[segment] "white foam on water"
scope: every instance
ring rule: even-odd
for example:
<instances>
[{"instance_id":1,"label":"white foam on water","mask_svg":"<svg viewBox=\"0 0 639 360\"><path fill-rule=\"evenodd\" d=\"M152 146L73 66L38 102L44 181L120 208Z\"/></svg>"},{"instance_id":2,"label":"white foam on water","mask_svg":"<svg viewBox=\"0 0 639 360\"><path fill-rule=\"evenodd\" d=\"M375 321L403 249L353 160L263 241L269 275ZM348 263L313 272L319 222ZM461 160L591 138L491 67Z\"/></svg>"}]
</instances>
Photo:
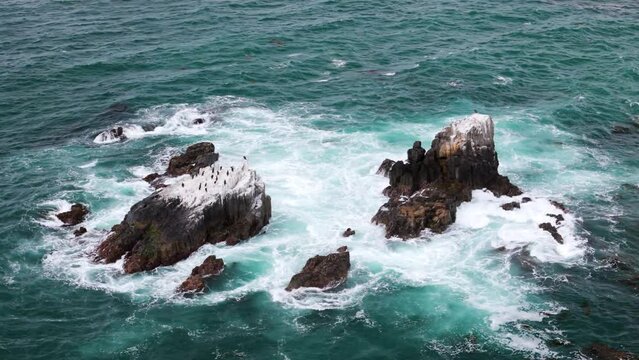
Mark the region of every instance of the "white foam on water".
<instances>
[{"instance_id":1,"label":"white foam on water","mask_svg":"<svg viewBox=\"0 0 639 360\"><path fill-rule=\"evenodd\" d=\"M496 77L494 82L493 83L497 85L501 85L503 86L508 85L512 83L512 78L500 75Z\"/></svg>"},{"instance_id":2,"label":"white foam on water","mask_svg":"<svg viewBox=\"0 0 639 360\"><path fill-rule=\"evenodd\" d=\"M142 126L133 124L128 124L126 125L117 125L112 129L117 129L118 127L122 127L123 131L123 135L124 139L137 139L141 138L145 136L145 132ZM99 134L94 138L93 142L99 144L108 144L116 142L123 140L123 139L114 135L111 129L107 129Z\"/></svg>"},{"instance_id":3,"label":"white foam on water","mask_svg":"<svg viewBox=\"0 0 639 360\"><path fill-rule=\"evenodd\" d=\"M332 65L339 68L343 67L348 63L344 60L338 59L332 59L331 62Z\"/></svg>"},{"instance_id":4,"label":"white foam on water","mask_svg":"<svg viewBox=\"0 0 639 360\"><path fill-rule=\"evenodd\" d=\"M62 199L56 199L41 203L40 206L51 208L47 213L45 217L34 220L39 224L48 227L53 228L57 228L64 225L64 223L56 217L57 214L71 210L72 205L69 201Z\"/></svg>"},{"instance_id":5,"label":"white foam on water","mask_svg":"<svg viewBox=\"0 0 639 360\"><path fill-rule=\"evenodd\" d=\"M94 160L90 162L82 165L80 165L77 167L85 169L95 167L97 164L97 160Z\"/></svg>"},{"instance_id":6,"label":"white foam on water","mask_svg":"<svg viewBox=\"0 0 639 360\"><path fill-rule=\"evenodd\" d=\"M458 210L456 223L445 233L437 235L425 233L423 238L404 242L384 239L384 228L371 224L370 219L387 199L381 193L388 180L374 173L384 158L403 158L415 135L428 142L451 118L434 123L425 118L423 123L390 123L387 127L406 140L388 142L382 132L362 131L351 133L315 127L314 121L328 119L318 109L302 104L275 111L239 98L220 97L198 106L180 105L160 106L142 112L143 120L161 123L150 134L193 137L193 141L211 140L226 164L238 164L245 155L266 185L273 204L273 217L265 233L236 246L206 245L181 262L146 273L127 275L122 272L122 260L114 264L93 263L90 255L106 235L110 226L120 222L131 205L153 192L140 178L148 168L131 168L132 179L125 182L88 175L84 191L112 201L113 205L97 211L83 224L90 232L77 239L70 235L51 234L44 239L49 253L43 261L47 274L81 286L128 294L138 301L161 300L213 304L259 292L267 292L273 301L287 308L320 310L360 306L365 296L372 296L389 282L421 288L437 288L446 293L454 293L468 306L486 314L486 326L494 331L496 339L512 339L510 347L541 353L546 351L536 337L523 331L513 332L513 325L521 321L537 321L558 308L558 304L535 302L537 294L544 290L531 281L511 275L510 252L497 252L496 248L516 249L526 246L539 262L578 266L582 261L587 248L585 241L576 236L579 220L573 213L561 213L566 219L558 229L566 242L560 245L546 232L537 227L540 222L555 222L546 213L560 213L548 200L549 196L589 191L606 179L581 182L580 178L591 175L580 171L553 179L553 187L534 186L526 195L534 200L510 212L500 209L501 204L522 198L497 198L483 191L475 191L471 202L462 204ZM349 246L352 267L346 284L327 292L309 289L288 292L284 290L292 275L300 271L309 257L334 251L343 244ZM554 156L539 159L518 152L526 138L500 128L500 123L515 122L517 118L495 117L496 144L507 176L525 171L526 164L538 163L551 168L570 167L569 162L582 156L576 148L558 147ZM211 253L226 261L225 277L233 279L218 290L190 299L175 295L175 288ZM206 108L213 108L224 121L222 126L194 126L192 122ZM520 125L532 132L546 129L524 117ZM344 238L340 234L347 226L357 231L355 236ZM574 181L583 186L576 191Z\"/></svg>"}]
</instances>

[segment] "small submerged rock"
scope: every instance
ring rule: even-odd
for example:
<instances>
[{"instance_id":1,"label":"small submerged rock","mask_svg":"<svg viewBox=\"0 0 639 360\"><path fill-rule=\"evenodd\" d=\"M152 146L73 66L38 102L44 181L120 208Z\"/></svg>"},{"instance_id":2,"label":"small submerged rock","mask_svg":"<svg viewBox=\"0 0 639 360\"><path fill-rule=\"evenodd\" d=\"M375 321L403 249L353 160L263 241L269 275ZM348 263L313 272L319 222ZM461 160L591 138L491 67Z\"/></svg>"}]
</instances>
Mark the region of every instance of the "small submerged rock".
<instances>
[{"instance_id":1,"label":"small submerged rock","mask_svg":"<svg viewBox=\"0 0 639 360\"><path fill-rule=\"evenodd\" d=\"M388 174L390 185L384 192L391 199L382 206L372 220L375 224L385 224L387 237L397 236L403 239L416 237L426 228L437 233L442 232L455 221L456 209L462 202L471 200L471 190L486 188L497 196L516 196L522 193L518 187L510 183L508 178L497 173L499 164L494 143L494 123L489 115L474 114L468 117L454 122L436 135L427 152L418 140L407 152L407 162L399 161L393 163ZM384 168L390 164L385 161Z\"/></svg>"},{"instance_id":2,"label":"small submerged rock","mask_svg":"<svg viewBox=\"0 0 639 360\"><path fill-rule=\"evenodd\" d=\"M320 288L326 290L334 288L340 285L346 280L350 266L350 254L346 246L341 246L336 253L332 253L324 256L317 255L307 261L302 271L292 277L286 289L288 291L294 290L303 287L307 287Z\"/></svg>"},{"instance_id":3,"label":"small submerged rock","mask_svg":"<svg viewBox=\"0 0 639 360\"><path fill-rule=\"evenodd\" d=\"M111 143L125 140L132 136L135 136L145 132L144 128L142 126L129 124L115 127L104 131L98 134L94 139L94 143L103 144Z\"/></svg>"},{"instance_id":4,"label":"small submerged rock","mask_svg":"<svg viewBox=\"0 0 639 360\"><path fill-rule=\"evenodd\" d=\"M556 219L556 225L558 225L565 220L565 219L562 214L553 214L549 213L545 215L551 217L552 217Z\"/></svg>"},{"instance_id":5,"label":"small submerged rock","mask_svg":"<svg viewBox=\"0 0 639 360\"><path fill-rule=\"evenodd\" d=\"M533 200L529 197L522 197L521 203L527 203L532 201Z\"/></svg>"},{"instance_id":6,"label":"small submerged rock","mask_svg":"<svg viewBox=\"0 0 639 360\"><path fill-rule=\"evenodd\" d=\"M84 204L77 203L71 206L71 210L57 214L56 216L59 220L63 222L63 226L73 226L83 222L86 216L89 212L88 208Z\"/></svg>"},{"instance_id":7,"label":"small submerged rock","mask_svg":"<svg viewBox=\"0 0 639 360\"><path fill-rule=\"evenodd\" d=\"M345 237L349 237L355 235L355 231L350 228L348 228L343 232L342 236Z\"/></svg>"},{"instance_id":8,"label":"small submerged rock","mask_svg":"<svg viewBox=\"0 0 639 360\"><path fill-rule=\"evenodd\" d=\"M74 231L74 236L77 237L78 237L86 233L87 231L88 230L84 227L80 227Z\"/></svg>"},{"instance_id":9,"label":"small submerged rock","mask_svg":"<svg viewBox=\"0 0 639 360\"><path fill-rule=\"evenodd\" d=\"M635 360L639 359L636 355L631 353L618 350L612 348L607 345L599 343L596 343L583 350L585 354L592 357L595 360Z\"/></svg>"},{"instance_id":10,"label":"small submerged rock","mask_svg":"<svg viewBox=\"0 0 639 360\"><path fill-rule=\"evenodd\" d=\"M635 276L625 279L621 280L620 282L625 285L635 290L639 290L639 275L635 275Z\"/></svg>"},{"instance_id":11,"label":"small submerged rock","mask_svg":"<svg viewBox=\"0 0 639 360\"><path fill-rule=\"evenodd\" d=\"M501 206L502 209L507 211L511 211L516 208L520 208L520 203L515 201L516 202L511 202L503 204Z\"/></svg>"},{"instance_id":12,"label":"small submerged rock","mask_svg":"<svg viewBox=\"0 0 639 360\"><path fill-rule=\"evenodd\" d=\"M611 132L614 134L629 134L632 132L631 128L626 126L620 125L616 125L612 127Z\"/></svg>"},{"instance_id":13,"label":"small submerged rock","mask_svg":"<svg viewBox=\"0 0 639 360\"><path fill-rule=\"evenodd\" d=\"M557 208L563 211L564 212L568 212L566 205L560 202L553 200L549 200L550 203Z\"/></svg>"},{"instance_id":14,"label":"small submerged rock","mask_svg":"<svg viewBox=\"0 0 639 360\"><path fill-rule=\"evenodd\" d=\"M547 222L545 223L539 224L539 228L548 232L549 232L552 236L558 243L563 244L564 242L563 238L558 232L557 228L551 224Z\"/></svg>"},{"instance_id":15,"label":"small submerged rock","mask_svg":"<svg viewBox=\"0 0 639 360\"><path fill-rule=\"evenodd\" d=\"M207 257L202 264L193 268L190 276L178 287L177 292L182 293L189 293L202 292L206 286L206 278L219 275L224 270L224 263L222 259L218 259L213 254L212 256Z\"/></svg>"}]
</instances>

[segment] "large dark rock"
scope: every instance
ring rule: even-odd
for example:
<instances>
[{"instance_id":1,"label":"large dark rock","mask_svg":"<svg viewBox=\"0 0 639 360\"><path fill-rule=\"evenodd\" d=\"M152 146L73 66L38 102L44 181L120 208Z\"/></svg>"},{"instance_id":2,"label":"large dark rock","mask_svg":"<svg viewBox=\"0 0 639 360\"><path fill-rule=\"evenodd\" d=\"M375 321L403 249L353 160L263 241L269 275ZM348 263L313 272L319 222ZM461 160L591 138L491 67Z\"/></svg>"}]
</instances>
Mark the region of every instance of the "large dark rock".
<instances>
[{"instance_id":1,"label":"large dark rock","mask_svg":"<svg viewBox=\"0 0 639 360\"><path fill-rule=\"evenodd\" d=\"M317 255L307 261L301 272L292 277L285 290L289 291L303 287L311 287L325 289L330 289L338 286L346 280L350 266L350 254L345 245L338 249L338 252L329 254L325 256Z\"/></svg>"},{"instance_id":2,"label":"large dark rock","mask_svg":"<svg viewBox=\"0 0 639 360\"><path fill-rule=\"evenodd\" d=\"M271 214L271 198L265 194L265 186L257 174L244 163L241 167L223 167L216 164L199 170L193 175L159 190L133 206L122 222L117 225L97 249L97 259L109 263L114 262L125 255L124 268L125 272L130 273L153 269L159 266L171 265L187 257L205 243L214 243L225 242L230 245L235 244L259 233L264 226L268 224Z\"/></svg>"},{"instance_id":3,"label":"large dark rock","mask_svg":"<svg viewBox=\"0 0 639 360\"><path fill-rule=\"evenodd\" d=\"M592 357L595 360L635 360L639 359L635 354L614 349L604 344L599 343L595 343L589 347L584 350L585 354Z\"/></svg>"},{"instance_id":4,"label":"large dark rock","mask_svg":"<svg viewBox=\"0 0 639 360\"><path fill-rule=\"evenodd\" d=\"M204 290L206 286L206 278L219 275L224 270L224 263L222 259L218 259L213 254L212 256L207 257L201 265L193 268L190 276L178 287L177 292L188 293L200 292Z\"/></svg>"},{"instance_id":5,"label":"large dark rock","mask_svg":"<svg viewBox=\"0 0 639 360\"><path fill-rule=\"evenodd\" d=\"M384 192L391 199L384 204L373 218L373 222L386 225L386 237L397 236L405 239L418 236L421 231L428 228L435 232L443 232L455 219L456 209L461 202L471 200L471 190L484 188L499 196L516 196L522 193L518 187L510 183L508 178L497 173L499 164L494 143L494 125L492 119L486 115L474 114L464 119L456 121L436 135L427 152L417 140L407 152L407 162L398 161L393 164L388 174L390 185Z\"/></svg>"},{"instance_id":6,"label":"large dark rock","mask_svg":"<svg viewBox=\"0 0 639 360\"><path fill-rule=\"evenodd\" d=\"M56 216L59 220L63 222L63 226L73 226L83 222L86 216L89 212L88 208L82 204L77 203L71 206L71 210L57 214Z\"/></svg>"},{"instance_id":7,"label":"large dark rock","mask_svg":"<svg viewBox=\"0 0 639 360\"><path fill-rule=\"evenodd\" d=\"M215 153L215 147L213 143L207 142L202 142L189 146L186 150L184 154L176 156L170 159L169 165L167 171L167 175L172 176L177 176L187 174L192 174L203 168L211 165L219 159L219 154Z\"/></svg>"}]
</instances>

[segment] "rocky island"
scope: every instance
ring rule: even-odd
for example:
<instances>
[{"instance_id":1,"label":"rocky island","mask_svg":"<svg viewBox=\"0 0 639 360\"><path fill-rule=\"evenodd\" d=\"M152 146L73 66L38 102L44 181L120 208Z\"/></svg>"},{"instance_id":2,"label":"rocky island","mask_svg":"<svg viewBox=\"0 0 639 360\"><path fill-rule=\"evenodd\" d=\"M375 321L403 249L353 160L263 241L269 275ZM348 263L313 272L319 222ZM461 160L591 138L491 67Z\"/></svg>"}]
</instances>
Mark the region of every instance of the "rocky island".
<instances>
[{"instance_id":1,"label":"rocky island","mask_svg":"<svg viewBox=\"0 0 639 360\"><path fill-rule=\"evenodd\" d=\"M215 147L211 145L197 145L197 149L204 149L205 155L181 157L170 163L171 173L182 176L174 178L170 184L161 186L153 194L132 206L129 212L119 225L114 226L110 234L97 248L96 260L111 263L116 261L124 256L124 272L129 273L151 270L159 266L171 265L187 257L204 244L224 242L229 245L234 245L259 233L268 223L271 216L271 200L265 191L265 185L255 171L249 168L246 159L242 164L235 166L217 164L217 154L211 155Z\"/></svg>"},{"instance_id":2,"label":"rocky island","mask_svg":"<svg viewBox=\"0 0 639 360\"><path fill-rule=\"evenodd\" d=\"M375 224L385 224L387 237L395 236L405 239L417 237L425 228L439 234L455 221L456 209L462 202L471 200L471 191L477 189L486 189L498 196L514 196L522 194L521 190L510 182L508 177L499 174L498 169L499 164L494 142L494 124L490 115L474 114L463 119L455 121L437 134L428 151L421 147L421 141L416 141L407 152L408 158L407 162L385 159L377 173L389 176L390 184L383 192L390 198L372 219Z\"/></svg>"}]
</instances>

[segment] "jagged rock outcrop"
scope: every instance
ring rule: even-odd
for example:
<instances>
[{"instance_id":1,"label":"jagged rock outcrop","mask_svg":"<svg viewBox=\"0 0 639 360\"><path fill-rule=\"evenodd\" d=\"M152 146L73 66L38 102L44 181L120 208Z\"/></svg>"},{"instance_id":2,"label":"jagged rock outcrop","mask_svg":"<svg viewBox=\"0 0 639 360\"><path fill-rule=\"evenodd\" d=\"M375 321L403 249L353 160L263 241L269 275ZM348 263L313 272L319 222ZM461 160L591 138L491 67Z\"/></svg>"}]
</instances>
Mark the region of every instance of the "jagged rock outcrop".
<instances>
[{"instance_id":1,"label":"jagged rock outcrop","mask_svg":"<svg viewBox=\"0 0 639 360\"><path fill-rule=\"evenodd\" d=\"M218 259L213 255L206 258L202 264L193 268L190 276L178 287L177 292L184 293L189 293L202 292L206 286L206 279L210 277L219 275L224 270L224 263L222 259Z\"/></svg>"},{"instance_id":2,"label":"jagged rock outcrop","mask_svg":"<svg viewBox=\"0 0 639 360\"><path fill-rule=\"evenodd\" d=\"M372 219L373 223L386 225L386 237L398 236L404 239L418 236L426 227L434 232L442 232L455 221L456 209L464 201L471 200L471 190L486 188L497 196L516 196L522 193L518 187L510 183L508 178L497 173L499 164L494 143L494 124L489 115L474 114L468 117L454 122L436 135L427 152L418 140L407 153L408 162L398 161L393 164L389 173L390 186L383 191L390 198Z\"/></svg>"},{"instance_id":3,"label":"jagged rock outcrop","mask_svg":"<svg viewBox=\"0 0 639 360\"><path fill-rule=\"evenodd\" d=\"M89 212L88 208L84 205L79 203L75 203L77 204L72 205L70 210L68 211L57 214L56 216L59 220L63 222L63 226L73 226L83 222L86 216Z\"/></svg>"},{"instance_id":4,"label":"jagged rock outcrop","mask_svg":"<svg viewBox=\"0 0 639 360\"><path fill-rule=\"evenodd\" d=\"M170 159L168 167L165 173L161 175L157 173L152 173L145 176L143 180L149 183L153 188L158 189L166 187L165 181L170 177L174 177L189 174L195 174L201 169L212 165L219 160L219 154L215 152L215 147L213 143L209 142L201 142L192 145L187 148L183 154L176 155Z\"/></svg>"},{"instance_id":5,"label":"jagged rock outcrop","mask_svg":"<svg viewBox=\"0 0 639 360\"><path fill-rule=\"evenodd\" d=\"M350 266L350 254L346 246L341 246L336 253L332 253L325 256L317 255L307 261L302 271L292 277L285 290L289 291L303 287L311 287L325 289L325 290L337 287L346 280Z\"/></svg>"},{"instance_id":6,"label":"jagged rock outcrop","mask_svg":"<svg viewBox=\"0 0 639 360\"><path fill-rule=\"evenodd\" d=\"M174 183L155 192L148 197L134 205L121 223L114 227L106 239L98 246L96 259L112 263L125 256L124 267L125 272L130 273L154 269L159 266L171 265L187 257L205 243L216 243L223 242L233 245L259 233L264 226L268 224L271 214L271 199L266 194L264 184L255 171L250 169L246 161L240 166L225 166L214 164L177 179ZM191 169L192 163L185 162L183 168Z\"/></svg>"},{"instance_id":7,"label":"jagged rock outcrop","mask_svg":"<svg viewBox=\"0 0 639 360\"><path fill-rule=\"evenodd\" d=\"M558 243L563 244L564 242L563 237L559 234L557 228L551 224L547 222L545 223L539 224L539 228L550 233L554 240L555 239Z\"/></svg>"},{"instance_id":8,"label":"jagged rock outcrop","mask_svg":"<svg viewBox=\"0 0 639 360\"><path fill-rule=\"evenodd\" d=\"M385 159L380 165L377 171L377 174L380 174L388 178L390 171L395 163L396 162L390 159Z\"/></svg>"},{"instance_id":9,"label":"jagged rock outcrop","mask_svg":"<svg viewBox=\"0 0 639 360\"><path fill-rule=\"evenodd\" d=\"M186 174L190 174L196 172L202 168L209 166L216 162L219 158L219 154L215 153L215 147L213 143L207 142L201 142L190 146L186 149L185 153L171 158L168 167L166 174L170 176L178 176Z\"/></svg>"}]
</instances>

